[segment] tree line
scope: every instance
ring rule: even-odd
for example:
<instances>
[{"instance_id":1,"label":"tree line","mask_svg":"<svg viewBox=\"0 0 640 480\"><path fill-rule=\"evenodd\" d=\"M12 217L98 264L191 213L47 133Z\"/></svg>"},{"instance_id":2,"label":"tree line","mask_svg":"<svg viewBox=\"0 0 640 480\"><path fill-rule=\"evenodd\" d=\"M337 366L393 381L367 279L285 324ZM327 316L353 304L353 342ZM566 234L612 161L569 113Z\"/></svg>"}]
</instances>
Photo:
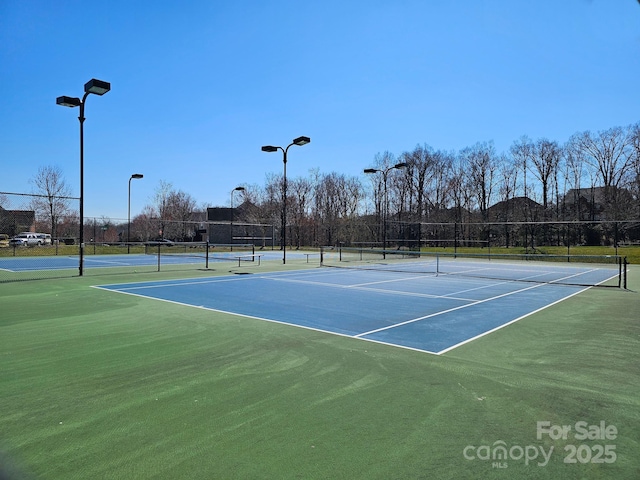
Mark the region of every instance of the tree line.
<instances>
[{"instance_id":1,"label":"tree line","mask_svg":"<svg viewBox=\"0 0 640 480\"><path fill-rule=\"evenodd\" d=\"M352 176L336 172L325 173L313 168L306 176L287 179L287 237L293 246L367 242L380 242L387 237L398 241L458 236L462 239L499 237L500 243L521 243L520 234L508 229L471 228L471 224L592 222L593 226L573 231L573 239L549 227L524 227L531 242L608 243L614 236L601 222L614 221L617 239L636 239L640 214L640 126L639 122L625 127L615 127L597 132L585 131L574 134L564 143L544 138L533 139L524 136L513 142L508 151L498 152L492 142L480 142L457 151L448 151L423 144L398 154L387 152L375 154L371 166L375 174ZM207 205L199 205L188 192L174 189L170 183L161 181L152 200L132 219L131 232L136 241L159 237L188 241L195 239ZM68 187L59 169L45 166L32 180L36 194L31 206L54 235L63 218L75 215ZM279 232L282 226L283 175L269 173L263 185L244 185L237 221L272 224ZM453 234L439 224L466 224ZM103 223L113 225L122 240L122 228L107 219L100 219Z\"/></svg>"},{"instance_id":2,"label":"tree line","mask_svg":"<svg viewBox=\"0 0 640 480\"><path fill-rule=\"evenodd\" d=\"M497 152L493 142L480 142L456 152L443 150L424 144L396 155L388 151L374 156L372 168L377 173L367 176L350 176L336 172L322 173L316 169L307 176L288 180L287 195L289 237L294 245L310 245L380 241L388 236L398 241L444 235L436 224L510 223L593 222L592 226L572 230L573 239L561 238L557 228L525 226L530 242L559 243L606 243L613 240L613 234L603 222L612 221L619 240L637 234L640 217L640 122L626 127L615 127L594 133L586 131L574 134L564 144L546 138L530 139L526 135L513 142L507 152ZM283 179L281 175L270 175L264 186L245 186L246 199L260 207L256 212L278 224L281 216ZM456 234L462 237L484 236L488 229L476 228L474 232L468 226ZM495 227L490 236L501 236L500 241L509 245L509 233Z\"/></svg>"}]
</instances>

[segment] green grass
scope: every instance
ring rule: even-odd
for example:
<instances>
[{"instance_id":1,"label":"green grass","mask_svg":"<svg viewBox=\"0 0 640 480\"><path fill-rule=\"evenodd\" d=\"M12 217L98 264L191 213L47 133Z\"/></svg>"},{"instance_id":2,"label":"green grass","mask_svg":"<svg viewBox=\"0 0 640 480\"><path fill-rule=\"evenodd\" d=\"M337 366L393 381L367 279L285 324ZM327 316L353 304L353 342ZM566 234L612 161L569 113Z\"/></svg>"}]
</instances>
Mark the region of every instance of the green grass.
<instances>
[{"instance_id":1,"label":"green grass","mask_svg":"<svg viewBox=\"0 0 640 480\"><path fill-rule=\"evenodd\" d=\"M433 355L90 288L94 284L217 274L210 272L163 272L150 274L118 275L0 284L0 445L17 469L45 479L127 478L314 479L342 478L385 479L548 478L631 479L640 478L640 381L638 369L640 357L639 293L614 289L592 289L439 357ZM555 447L547 466L508 459L506 469L493 468L491 461L466 460L462 452L467 445L490 446L502 439L507 445ZM546 420L558 425L603 422L616 426L620 435L610 442L536 439L536 422ZM564 464L565 444L615 444L617 457L615 463ZM640 287L640 269L630 269L630 289Z\"/></svg>"}]
</instances>

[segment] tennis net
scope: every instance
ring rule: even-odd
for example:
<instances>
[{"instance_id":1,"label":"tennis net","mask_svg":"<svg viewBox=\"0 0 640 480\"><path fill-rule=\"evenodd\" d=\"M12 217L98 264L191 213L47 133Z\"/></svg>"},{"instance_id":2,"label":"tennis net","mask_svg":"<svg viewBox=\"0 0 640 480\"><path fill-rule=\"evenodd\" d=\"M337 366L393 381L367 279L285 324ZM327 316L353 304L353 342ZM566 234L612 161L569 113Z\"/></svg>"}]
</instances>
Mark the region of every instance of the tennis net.
<instances>
[{"instance_id":1,"label":"tennis net","mask_svg":"<svg viewBox=\"0 0 640 480\"><path fill-rule=\"evenodd\" d=\"M173 263L181 264L188 263L202 263L205 268L209 268L209 262L214 261L255 261L255 248L253 244L214 244L206 242L148 242L145 246L145 254L152 255L158 257L158 265L162 264Z\"/></svg>"},{"instance_id":2,"label":"tennis net","mask_svg":"<svg viewBox=\"0 0 640 480\"><path fill-rule=\"evenodd\" d=\"M328 267L351 268L375 271L397 272L419 274L429 274L438 276L453 275L499 280L584 286L604 286L626 288L627 264L626 257L614 255L558 255L489 253L483 254L424 252L408 250L389 250L349 247L322 247L321 252L321 265Z\"/></svg>"},{"instance_id":3,"label":"tennis net","mask_svg":"<svg viewBox=\"0 0 640 480\"><path fill-rule=\"evenodd\" d=\"M254 244L248 243L250 244L209 244L209 260L228 261L232 260L237 261L240 265L240 262L253 262L256 258Z\"/></svg>"}]
</instances>

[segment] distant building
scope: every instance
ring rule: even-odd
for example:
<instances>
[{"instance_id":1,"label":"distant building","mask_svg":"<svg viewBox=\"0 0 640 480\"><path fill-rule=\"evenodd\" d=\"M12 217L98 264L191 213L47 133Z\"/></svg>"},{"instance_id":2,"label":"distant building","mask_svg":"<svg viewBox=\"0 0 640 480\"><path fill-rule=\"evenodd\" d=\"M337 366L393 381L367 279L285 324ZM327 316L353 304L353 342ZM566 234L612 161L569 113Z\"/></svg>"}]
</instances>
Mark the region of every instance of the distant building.
<instances>
[{"instance_id":1,"label":"distant building","mask_svg":"<svg viewBox=\"0 0 640 480\"><path fill-rule=\"evenodd\" d=\"M487 209L488 219L492 222L513 222L536 221L541 221L543 217L544 206L527 197L515 197L508 200L498 202Z\"/></svg>"},{"instance_id":2,"label":"distant building","mask_svg":"<svg viewBox=\"0 0 640 480\"><path fill-rule=\"evenodd\" d=\"M570 189L562 200L564 208L570 218L583 221L596 221L618 219L626 219L632 217L633 196L628 189L612 187L594 187L575 189Z\"/></svg>"},{"instance_id":3,"label":"distant building","mask_svg":"<svg viewBox=\"0 0 640 480\"><path fill-rule=\"evenodd\" d=\"M0 232L10 236L14 236L21 232L35 232L35 212L31 210L7 210L1 207L0 208Z\"/></svg>"},{"instance_id":4,"label":"distant building","mask_svg":"<svg viewBox=\"0 0 640 480\"><path fill-rule=\"evenodd\" d=\"M272 223L262 220L262 210L251 202L246 201L234 208L218 207L207 208L206 216L207 234L208 241L213 244L251 244L263 248L272 245L279 240L279 234Z\"/></svg>"}]
</instances>

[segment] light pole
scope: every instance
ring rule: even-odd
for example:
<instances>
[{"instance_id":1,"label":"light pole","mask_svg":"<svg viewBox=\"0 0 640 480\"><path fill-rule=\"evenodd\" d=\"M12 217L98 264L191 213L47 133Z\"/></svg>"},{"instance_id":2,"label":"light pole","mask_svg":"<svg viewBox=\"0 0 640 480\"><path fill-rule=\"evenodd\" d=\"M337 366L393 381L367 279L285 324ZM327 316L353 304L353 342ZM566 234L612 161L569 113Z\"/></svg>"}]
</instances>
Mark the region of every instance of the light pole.
<instances>
[{"instance_id":1,"label":"light pole","mask_svg":"<svg viewBox=\"0 0 640 480\"><path fill-rule=\"evenodd\" d=\"M379 169L369 168L364 170L364 174L369 174L382 173L383 178L384 192L383 222L383 258L386 258L387 238L387 229L388 203L389 203L388 198L387 177L389 172L394 169L399 169L406 168L409 164L402 162L390 167L383 169Z\"/></svg>"},{"instance_id":2,"label":"light pole","mask_svg":"<svg viewBox=\"0 0 640 480\"><path fill-rule=\"evenodd\" d=\"M80 241L79 258L79 276L83 275L84 236L84 155L84 141L83 136L84 110L86 99L89 94L93 94L102 96L110 90L110 83L95 79L92 79L84 85L84 95L82 98L62 96L55 100L58 105L70 107L80 107L79 119L80 123L80 203L79 208L80 222L79 243Z\"/></svg>"},{"instance_id":3,"label":"light pole","mask_svg":"<svg viewBox=\"0 0 640 480\"><path fill-rule=\"evenodd\" d=\"M289 147L293 145L302 146L310 143L310 137L300 136L285 148L278 146L266 145L268 146L262 146L262 151L267 152L274 152L280 149L283 153L284 172L283 183L283 200L282 223L282 236L283 264L286 264L286 209L287 187L287 178L286 174L287 158L287 154Z\"/></svg>"},{"instance_id":4,"label":"light pole","mask_svg":"<svg viewBox=\"0 0 640 480\"><path fill-rule=\"evenodd\" d=\"M239 186L238 186L231 191L231 196L230 201L231 207L230 238L230 243L233 244L233 222L234 218L233 201L233 196L234 192L239 191L245 191L245 187Z\"/></svg>"},{"instance_id":5,"label":"light pole","mask_svg":"<svg viewBox=\"0 0 640 480\"><path fill-rule=\"evenodd\" d=\"M130 228L131 224L130 215L131 193L131 179L142 179L144 174L139 174L135 173L137 174L132 174L129 180L128 185L128 212L127 235L127 250L130 254Z\"/></svg>"}]
</instances>

